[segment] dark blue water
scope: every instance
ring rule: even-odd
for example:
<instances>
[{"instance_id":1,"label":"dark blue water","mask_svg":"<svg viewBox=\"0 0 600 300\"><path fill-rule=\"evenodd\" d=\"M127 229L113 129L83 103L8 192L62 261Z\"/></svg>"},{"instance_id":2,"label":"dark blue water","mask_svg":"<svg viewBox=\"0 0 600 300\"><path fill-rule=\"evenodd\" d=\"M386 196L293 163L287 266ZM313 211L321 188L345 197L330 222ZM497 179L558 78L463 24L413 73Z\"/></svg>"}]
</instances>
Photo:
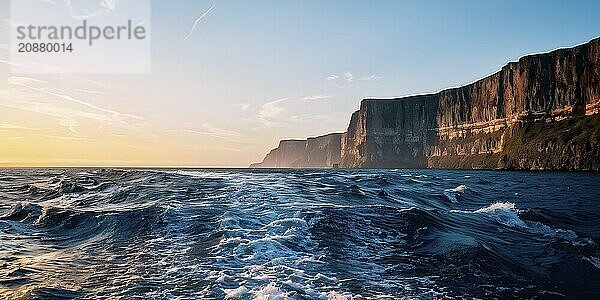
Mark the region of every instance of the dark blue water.
<instances>
[{"instance_id":1,"label":"dark blue water","mask_svg":"<svg viewBox=\"0 0 600 300\"><path fill-rule=\"evenodd\" d=\"M578 173L530 173L475 171L405 170L105 170L0 170L0 298L52 299L59 298L97 299L102 298L180 299L215 298L269 299L458 298L600 298L600 175Z\"/></svg>"}]
</instances>

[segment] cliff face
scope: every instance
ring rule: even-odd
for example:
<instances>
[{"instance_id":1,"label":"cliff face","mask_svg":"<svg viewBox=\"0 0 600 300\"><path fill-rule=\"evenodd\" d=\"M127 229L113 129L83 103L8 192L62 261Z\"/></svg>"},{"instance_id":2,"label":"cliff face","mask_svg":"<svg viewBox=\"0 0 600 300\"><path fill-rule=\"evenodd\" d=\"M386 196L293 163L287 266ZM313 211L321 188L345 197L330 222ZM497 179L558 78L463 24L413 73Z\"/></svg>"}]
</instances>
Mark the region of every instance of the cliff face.
<instances>
[{"instance_id":1,"label":"cliff face","mask_svg":"<svg viewBox=\"0 0 600 300\"><path fill-rule=\"evenodd\" d=\"M476 168L578 170L600 170L600 37L583 45L542 54L530 55L509 63L496 73L471 84L431 94L392 99L363 99L359 110L352 115L347 131L340 138L339 134L329 138L321 137L306 141L283 141L278 148L273 150L258 167L329 167L337 165L347 168Z\"/></svg>"},{"instance_id":2,"label":"cliff face","mask_svg":"<svg viewBox=\"0 0 600 300\"><path fill-rule=\"evenodd\" d=\"M523 57L517 62L510 62L498 72L472 84L431 94L394 99L366 99L362 101L359 111L353 114L349 127L342 139L341 167L360 168L381 167L419 167L549 169L598 169L599 155L589 156L591 144L581 141L581 145L575 145L567 141L557 142L557 136L547 136L539 140L539 148L523 158L518 149L527 145L528 140L516 141L516 136L528 136L540 127L526 125L548 123L550 128L554 126L574 126L581 131L599 131L598 127L583 128L572 122L566 122L567 119L590 119L583 116L597 114L600 108L600 39L596 39L577 47ZM570 161L555 162L562 155L575 155L595 162L586 163ZM507 144L512 145L512 150L504 149Z\"/></svg>"},{"instance_id":3,"label":"cliff face","mask_svg":"<svg viewBox=\"0 0 600 300\"><path fill-rule=\"evenodd\" d=\"M299 161L304 157L306 150L306 140L281 140L277 148L271 150L265 157L261 163L252 164L250 167L253 168L288 168L292 167Z\"/></svg>"},{"instance_id":4,"label":"cliff face","mask_svg":"<svg viewBox=\"0 0 600 300\"><path fill-rule=\"evenodd\" d=\"M272 150L265 157L261 163L252 164L250 168L329 168L339 165L341 154L341 133L335 133L319 137L309 138L306 140L284 140L280 142L278 147Z\"/></svg>"}]
</instances>

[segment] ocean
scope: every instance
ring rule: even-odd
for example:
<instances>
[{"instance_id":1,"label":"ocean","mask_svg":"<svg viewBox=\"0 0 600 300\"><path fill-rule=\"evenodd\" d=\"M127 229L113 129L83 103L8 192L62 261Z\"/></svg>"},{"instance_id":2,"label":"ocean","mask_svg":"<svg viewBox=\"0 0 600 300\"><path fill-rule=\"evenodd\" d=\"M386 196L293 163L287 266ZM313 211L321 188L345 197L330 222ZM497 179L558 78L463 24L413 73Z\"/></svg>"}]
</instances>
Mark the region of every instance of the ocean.
<instances>
[{"instance_id":1,"label":"ocean","mask_svg":"<svg viewBox=\"0 0 600 300\"><path fill-rule=\"evenodd\" d=\"M600 294L600 174L586 173L424 170L352 170L138 169L1 169L0 174L0 298L55 299L364 299L500 298L599 299Z\"/></svg>"}]
</instances>

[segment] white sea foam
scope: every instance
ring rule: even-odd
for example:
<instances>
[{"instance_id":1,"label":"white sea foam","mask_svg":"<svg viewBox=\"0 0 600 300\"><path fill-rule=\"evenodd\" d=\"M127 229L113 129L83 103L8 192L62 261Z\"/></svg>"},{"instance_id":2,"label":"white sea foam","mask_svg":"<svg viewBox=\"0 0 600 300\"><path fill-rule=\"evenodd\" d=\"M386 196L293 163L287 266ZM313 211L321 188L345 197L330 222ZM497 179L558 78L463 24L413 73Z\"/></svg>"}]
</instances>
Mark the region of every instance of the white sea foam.
<instances>
[{"instance_id":1,"label":"white sea foam","mask_svg":"<svg viewBox=\"0 0 600 300\"><path fill-rule=\"evenodd\" d=\"M301 218L282 218L284 219L279 219L274 221L267 225L267 227L276 227L280 226L289 227L293 226L300 227L306 227L307 225L307 221Z\"/></svg>"},{"instance_id":2,"label":"white sea foam","mask_svg":"<svg viewBox=\"0 0 600 300\"><path fill-rule=\"evenodd\" d=\"M347 300L352 299L352 296L350 295L345 294L341 294L337 292L333 291L332 291L327 294L327 299L330 300Z\"/></svg>"},{"instance_id":3,"label":"white sea foam","mask_svg":"<svg viewBox=\"0 0 600 300\"><path fill-rule=\"evenodd\" d=\"M234 174L222 171L194 170L151 170L151 172L157 173L161 173L178 175L195 178L214 179L231 179L236 178Z\"/></svg>"},{"instance_id":4,"label":"white sea foam","mask_svg":"<svg viewBox=\"0 0 600 300\"><path fill-rule=\"evenodd\" d=\"M467 186L465 185L460 185L456 187L451 189L446 189L445 192L452 193L463 193L467 190Z\"/></svg>"},{"instance_id":5,"label":"white sea foam","mask_svg":"<svg viewBox=\"0 0 600 300\"><path fill-rule=\"evenodd\" d=\"M494 212L500 210L514 210L515 208L515 204L510 202L498 202L493 204L479 209L474 211L474 213L487 213Z\"/></svg>"},{"instance_id":6,"label":"white sea foam","mask_svg":"<svg viewBox=\"0 0 600 300\"><path fill-rule=\"evenodd\" d=\"M497 222L506 226L512 227L516 227L527 228L529 227L524 221L519 218L518 212L515 208L515 204L510 202L498 202L474 211L473 213L480 214L486 214L488 215Z\"/></svg>"},{"instance_id":7,"label":"white sea foam","mask_svg":"<svg viewBox=\"0 0 600 300\"><path fill-rule=\"evenodd\" d=\"M266 286L261 289L254 295L254 299L257 300L283 300L288 299L290 298L273 283L270 283L270 284Z\"/></svg>"},{"instance_id":8,"label":"white sea foam","mask_svg":"<svg viewBox=\"0 0 600 300\"><path fill-rule=\"evenodd\" d=\"M225 294L225 299L239 299L248 293L248 289L246 287L242 286L238 287L240 288L232 289L228 289L230 290L225 289L224 291L226 295Z\"/></svg>"},{"instance_id":9,"label":"white sea foam","mask_svg":"<svg viewBox=\"0 0 600 300\"><path fill-rule=\"evenodd\" d=\"M458 200L456 196L458 194L463 194L467 189L468 188L464 185L460 185L454 188L444 190L444 195L453 203L458 203Z\"/></svg>"},{"instance_id":10,"label":"white sea foam","mask_svg":"<svg viewBox=\"0 0 600 300\"><path fill-rule=\"evenodd\" d=\"M518 209L516 209L515 204L510 202L498 202L474 211L472 213L481 214L485 214L489 216L497 222L506 226L523 228L533 233L539 234L545 237L552 237L567 240L576 245L580 243L585 243L585 241L579 239L576 233L571 230L556 229L538 222L526 222L519 218L518 213Z\"/></svg>"}]
</instances>

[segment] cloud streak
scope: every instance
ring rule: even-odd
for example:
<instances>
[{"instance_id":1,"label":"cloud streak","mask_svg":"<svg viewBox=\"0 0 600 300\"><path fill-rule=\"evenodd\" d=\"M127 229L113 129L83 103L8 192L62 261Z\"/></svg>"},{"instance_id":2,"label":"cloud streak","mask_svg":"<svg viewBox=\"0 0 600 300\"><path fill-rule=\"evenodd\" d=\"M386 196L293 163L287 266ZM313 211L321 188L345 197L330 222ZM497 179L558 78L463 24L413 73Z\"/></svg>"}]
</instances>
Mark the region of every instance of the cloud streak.
<instances>
[{"instance_id":1,"label":"cloud streak","mask_svg":"<svg viewBox=\"0 0 600 300\"><path fill-rule=\"evenodd\" d=\"M20 65L12 62L12 61L5 59L0 58L0 64L2 64L10 66L17 66Z\"/></svg>"},{"instance_id":2,"label":"cloud streak","mask_svg":"<svg viewBox=\"0 0 600 300\"><path fill-rule=\"evenodd\" d=\"M140 127L143 118L129 114L121 113L113 110L100 107L80 99L59 92L53 91L47 86L47 82L39 79L28 77L19 77L13 76L8 79L8 87L0 90L1 106L18 110L31 112L55 118L59 126L65 128L70 132L74 134L78 134L77 126L84 120L89 120L97 123L97 125L108 125L140 132L146 135L153 135L143 132Z\"/></svg>"},{"instance_id":3,"label":"cloud streak","mask_svg":"<svg viewBox=\"0 0 600 300\"><path fill-rule=\"evenodd\" d=\"M191 36L195 30L200 21L203 19L214 9L215 5L213 5L205 12L193 22L192 26L188 34L184 37L183 41L187 41Z\"/></svg>"},{"instance_id":4,"label":"cloud streak","mask_svg":"<svg viewBox=\"0 0 600 300\"><path fill-rule=\"evenodd\" d=\"M333 98L333 96L331 95L310 95L312 96L307 96L302 98L302 100L307 101L312 101L328 99Z\"/></svg>"},{"instance_id":5,"label":"cloud streak","mask_svg":"<svg viewBox=\"0 0 600 300\"><path fill-rule=\"evenodd\" d=\"M243 134L236 131L220 128L207 123L203 123L200 128L190 128L170 130L166 130L166 132L175 133L184 133L188 134L205 136L217 138L225 141L230 142L238 143L246 137Z\"/></svg>"},{"instance_id":6,"label":"cloud streak","mask_svg":"<svg viewBox=\"0 0 600 300\"><path fill-rule=\"evenodd\" d=\"M314 95L310 95L302 97L286 97L270 101L262 105L255 119L262 124L262 127L253 128L254 131L265 127L269 127L279 122L298 121L303 121L300 119L304 118L304 121L309 120L316 120L317 115L311 114L293 115L289 115L290 113L305 110L312 106L309 102L317 101L334 98L336 96L323 94L318 94ZM287 110L285 106L294 107L296 108Z\"/></svg>"},{"instance_id":7,"label":"cloud streak","mask_svg":"<svg viewBox=\"0 0 600 300\"><path fill-rule=\"evenodd\" d=\"M285 110L278 105L288 100L287 96L286 98L282 98L266 103L261 106L261 109L258 114L258 119L266 126L273 124L273 120L281 113Z\"/></svg>"},{"instance_id":8,"label":"cloud streak","mask_svg":"<svg viewBox=\"0 0 600 300\"><path fill-rule=\"evenodd\" d=\"M381 79L381 76L379 76L372 74L373 75L365 76L358 79L361 81L379 81L377 80Z\"/></svg>"},{"instance_id":9,"label":"cloud streak","mask_svg":"<svg viewBox=\"0 0 600 300\"><path fill-rule=\"evenodd\" d=\"M200 130L185 130L185 131L196 134L206 135L224 138L239 138L244 136L239 132L220 128L211 125L207 123L203 123L202 125L202 129Z\"/></svg>"},{"instance_id":10,"label":"cloud streak","mask_svg":"<svg viewBox=\"0 0 600 300\"><path fill-rule=\"evenodd\" d=\"M23 126L13 124L5 123L0 123L0 131L9 131L18 130L35 131L39 130L38 128L34 128Z\"/></svg>"},{"instance_id":11,"label":"cloud streak","mask_svg":"<svg viewBox=\"0 0 600 300\"><path fill-rule=\"evenodd\" d=\"M46 88L41 88L35 87L30 83L47 83L44 81L27 77L17 77L13 76L8 79L8 83L14 85L23 87L43 94L59 98L67 101L73 103L78 104L93 110L100 112L109 114L113 116L113 118L123 120L121 119L130 118L139 120L143 119L141 117L129 114L123 114L119 112L113 110L102 108L82 100L74 98L68 95L50 91Z\"/></svg>"},{"instance_id":12,"label":"cloud streak","mask_svg":"<svg viewBox=\"0 0 600 300\"><path fill-rule=\"evenodd\" d=\"M347 71L340 75L333 74L329 75L328 76L324 78L328 81L337 82L338 80L342 80L349 84L353 84L356 80L361 81L377 81L381 79L381 76L380 76L373 74L360 77L357 79L354 74L348 71Z\"/></svg>"}]
</instances>

